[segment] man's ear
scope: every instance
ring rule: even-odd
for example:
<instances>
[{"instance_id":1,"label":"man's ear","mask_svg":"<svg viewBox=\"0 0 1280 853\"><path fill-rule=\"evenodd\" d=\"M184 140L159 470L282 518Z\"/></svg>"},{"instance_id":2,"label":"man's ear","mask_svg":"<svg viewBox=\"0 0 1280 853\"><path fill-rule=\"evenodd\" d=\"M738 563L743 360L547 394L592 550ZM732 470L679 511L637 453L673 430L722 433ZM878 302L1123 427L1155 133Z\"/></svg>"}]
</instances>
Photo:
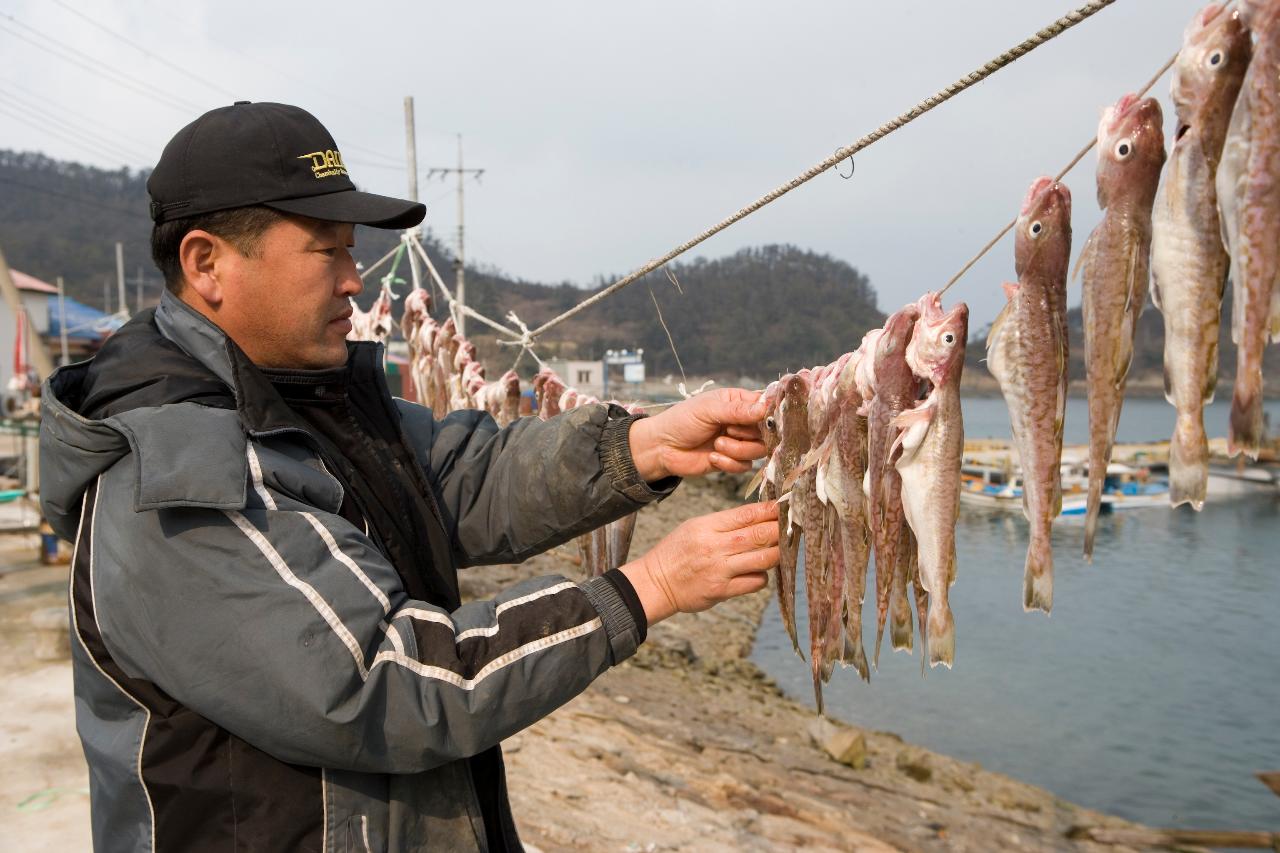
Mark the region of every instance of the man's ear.
<instances>
[{"instance_id":1,"label":"man's ear","mask_svg":"<svg viewBox=\"0 0 1280 853\"><path fill-rule=\"evenodd\" d=\"M219 278L219 264L232 249L224 240L204 230L192 230L185 235L179 247L179 258L186 285L190 287L212 308L217 308L223 300L222 284Z\"/></svg>"}]
</instances>

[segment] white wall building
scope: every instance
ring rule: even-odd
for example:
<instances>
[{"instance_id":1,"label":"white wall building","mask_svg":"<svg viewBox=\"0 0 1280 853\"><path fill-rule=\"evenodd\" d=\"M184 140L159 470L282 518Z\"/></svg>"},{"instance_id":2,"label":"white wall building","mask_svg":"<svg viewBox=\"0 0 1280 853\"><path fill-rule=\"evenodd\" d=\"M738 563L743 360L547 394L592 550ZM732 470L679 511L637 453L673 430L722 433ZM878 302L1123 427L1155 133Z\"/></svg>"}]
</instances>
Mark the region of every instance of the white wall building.
<instances>
[{"instance_id":1,"label":"white wall building","mask_svg":"<svg viewBox=\"0 0 1280 853\"><path fill-rule=\"evenodd\" d=\"M547 366L554 370L568 386L575 388L580 392L599 397L603 395L603 363L599 361L553 359L546 362Z\"/></svg>"},{"instance_id":2,"label":"white wall building","mask_svg":"<svg viewBox=\"0 0 1280 853\"><path fill-rule=\"evenodd\" d=\"M28 347L40 346L42 336L48 334L50 326L50 311L57 308L57 288L32 276L11 269L13 281L17 288L28 324L26 331L29 336ZM6 301L0 299L0 393L7 399L11 395L10 382L14 375L15 359L15 349L18 333L18 319L9 308Z\"/></svg>"}]
</instances>

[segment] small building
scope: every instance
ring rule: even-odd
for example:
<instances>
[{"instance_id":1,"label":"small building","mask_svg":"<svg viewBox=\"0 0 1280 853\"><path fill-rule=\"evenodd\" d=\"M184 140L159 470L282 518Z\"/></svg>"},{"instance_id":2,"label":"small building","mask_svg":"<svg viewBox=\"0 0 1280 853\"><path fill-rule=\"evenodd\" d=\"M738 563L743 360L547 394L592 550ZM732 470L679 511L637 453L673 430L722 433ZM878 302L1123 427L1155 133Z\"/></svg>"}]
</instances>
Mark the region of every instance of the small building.
<instances>
[{"instance_id":1,"label":"small building","mask_svg":"<svg viewBox=\"0 0 1280 853\"><path fill-rule=\"evenodd\" d=\"M30 348L43 342L55 366L61 362L61 318L65 313L68 339L68 359L74 361L91 355L110 334L125 322L121 318L108 315L66 297L60 306L57 286L12 268L11 275L22 306L22 318L14 317L6 300L0 300L0 393L3 397L2 414L9 414L20 401L14 398L15 367L20 364L31 365ZM20 326L23 339L23 351L18 350Z\"/></svg>"},{"instance_id":2,"label":"small building","mask_svg":"<svg viewBox=\"0 0 1280 853\"><path fill-rule=\"evenodd\" d=\"M552 359L546 362L547 366L556 372L567 385L589 395L600 397L604 395L603 362L578 360Z\"/></svg>"}]
</instances>

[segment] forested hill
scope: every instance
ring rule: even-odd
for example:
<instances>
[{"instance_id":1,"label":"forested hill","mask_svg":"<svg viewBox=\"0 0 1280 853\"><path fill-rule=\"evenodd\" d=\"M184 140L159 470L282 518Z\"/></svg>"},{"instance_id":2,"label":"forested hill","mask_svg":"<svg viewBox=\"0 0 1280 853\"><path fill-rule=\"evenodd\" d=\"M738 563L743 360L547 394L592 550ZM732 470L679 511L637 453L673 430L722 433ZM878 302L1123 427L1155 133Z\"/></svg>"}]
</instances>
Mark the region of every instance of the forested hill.
<instances>
[{"instance_id":1,"label":"forested hill","mask_svg":"<svg viewBox=\"0 0 1280 853\"><path fill-rule=\"evenodd\" d=\"M610 348L644 348L651 375L678 374L676 363L652 302L656 298L687 374L771 378L780 371L825 362L858 345L865 330L882 322L874 290L866 277L843 261L790 246L765 246L713 260L698 259L670 265L679 289L660 271L558 327L543 340L540 353L597 359ZM115 300L115 241L123 241L130 306L135 298L134 278L142 267L147 301L157 300L162 284L150 261L145 172L103 170L55 160L37 154L0 151L0 244L11 266L50 281L62 275L72 296L92 306L103 307L105 282ZM467 270L468 301L480 312L499 320L512 309L531 327L551 318L619 276L602 275L594 288L585 289L566 283L548 285L519 279L482 265ZM395 244L396 235L363 228L357 238L357 256L369 265ZM452 251L437 240L427 239L428 250L445 280L453 281ZM501 363L515 356L509 349L498 350L474 320L467 329L491 360ZM372 300L374 287L360 301Z\"/></svg>"}]
</instances>

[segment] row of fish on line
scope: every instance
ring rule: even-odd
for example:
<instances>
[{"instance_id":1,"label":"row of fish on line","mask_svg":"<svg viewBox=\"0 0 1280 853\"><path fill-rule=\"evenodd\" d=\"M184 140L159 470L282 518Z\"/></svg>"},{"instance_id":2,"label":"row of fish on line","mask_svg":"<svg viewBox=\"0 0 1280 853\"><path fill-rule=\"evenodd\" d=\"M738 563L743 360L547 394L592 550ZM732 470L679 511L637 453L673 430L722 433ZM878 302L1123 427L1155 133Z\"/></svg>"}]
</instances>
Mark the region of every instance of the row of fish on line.
<instances>
[{"instance_id":1,"label":"row of fish on line","mask_svg":"<svg viewBox=\"0 0 1280 853\"><path fill-rule=\"evenodd\" d=\"M1229 267L1236 291L1232 333L1239 350L1229 449L1257 457L1261 436L1262 351L1269 337L1280 337L1280 288L1276 284L1280 236L1280 143L1275 122L1280 121L1280 0L1244 3L1238 13L1211 3L1187 27L1171 87L1179 124L1167 158L1158 101L1126 95L1105 111L1098 130L1097 190L1104 217L1088 238L1077 267L1082 280L1090 439L1085 555L1091 559L1101 494L1121 409L1137 323L1153 278L1155 303L1165 319L1165 385L1178 414L1171 449L1171 503L1203 507L1209 456L1202 415L1216 381L1219 314ZM959 505L963 435L959 390L967 332L967 308L962 302L946 312L933 292L900 310L834 363L785 375L766 390L773 409L761 426L771 452L760 483L761 499L779 499L782 549L777 588L782 618L797 653L795 593L800 542L804 542L804 582L809 614L809 654L817 700L837 660L870 678L861 617L870 555L875 553L876 663L887 622L894 649L912 649L914 609L925 663L952 665L956 632L947 593L956 576L955 526ZM1067 285L1071 238L1071 195L1066 186L1046 176L1031 184L1015 224L1015 282L1003 285L1008 301L989 332L986 361L1006 400L1024 479L1024 512L1031 527L1023 580L1023 607L1050 612L1053 600L1052 522L1062 509L1061 462L1067 387Z\"/></svg>"},{"instance_id":2,"label":"row of fish on line","mask_svg":"<svg viewBox=\"0 0 1280 853\"><path fill-rule=\"evenodd\" d=\"M400 329L409 349L409 372L417 400L441 417L454 410L471 409L486 411L503 427L520 417L521 390L519 376L511 369L494 382L486 382L486 371L474 344L458 332L452 317L439 324L430 314L432 303L428 290L416 288L406 296ZM635 513L578 537L579 560L590 578L626 562L636 521ZM576 407L601 401L568 385L551 369L545 367L532 379L536 415L544 420ZM393 330L392 307L394 297L388 280L384 282L377 298L367 313L353 304L352 329L348 336L351 340L389 341ZM635 403L617 403L631 413L643 411Z\"/></svg>"},{"instance_id":3,"label":"row of fish on line","mask_svg":"<svg viewBox=\"0 0 1280 853\"><path fill-rule=\"evenodd\" d=\"M1217 340L1225 283L1234 282L1233 339L1239 351L1228 450L1256 457L1262 440L1262 355L1267 342L1280 337L1280 88L1280 0L1244 0L1234 12L1210 3L1188 25L1171 84L1178 127L1167 157L1159 101L1127 95L1105 110L1098 131L1097 196L1105 216L1089 236L1080 258L1090 430L1085 556L1091 560L1102 489L1122 405L1137 323L1151 286L1165 325L1166 395L1178 412L1170 453L1170 502L1203 507L1209 458L1202 407L1212 399L1218 371ZM947 592L956 579L955 543L964 441L959 389L968 332L968 306L942 307L941 294L930 292L865 335L859 348L823 366L785 375L764 390L772 408L761 426L769 456L757 479L761 499L780 500L781 555L776 584L781 614L794 647L803 658L795 625L795 586L802 539L809 618L809 654L817 700L837 661L870 678L861 615L871 554L875 556L876 639L872 663L877 665L886 623L893 649L912 649L914 620L919 628L922 666L954 663L955 627ZM1023 581L1023 607L1050 612L1053 599L1052 522L1061 510L1061 462L1067 381L1066 293L1071 242L1071 194L1063 183L1043 176L1030 185L1015 225L1015 282L1003 285L1008 301L989 332L986 358L1006 400L1024 477L1024 511L1031 528ZM519 416L519 380L513 370L488 383L473 344L457 334L453 321L434 322L428 292L416 288L407 298L402 326L418 398L438 412L483 408L504 425ZM584 565L596 575L626 559L633 517L580 539ZM540 418L595 400L544 369L533 381ZM391 295L386 285L370 312L356 312L352 337L387 339L391 330Z\"/></svg>"}]
</instances>

